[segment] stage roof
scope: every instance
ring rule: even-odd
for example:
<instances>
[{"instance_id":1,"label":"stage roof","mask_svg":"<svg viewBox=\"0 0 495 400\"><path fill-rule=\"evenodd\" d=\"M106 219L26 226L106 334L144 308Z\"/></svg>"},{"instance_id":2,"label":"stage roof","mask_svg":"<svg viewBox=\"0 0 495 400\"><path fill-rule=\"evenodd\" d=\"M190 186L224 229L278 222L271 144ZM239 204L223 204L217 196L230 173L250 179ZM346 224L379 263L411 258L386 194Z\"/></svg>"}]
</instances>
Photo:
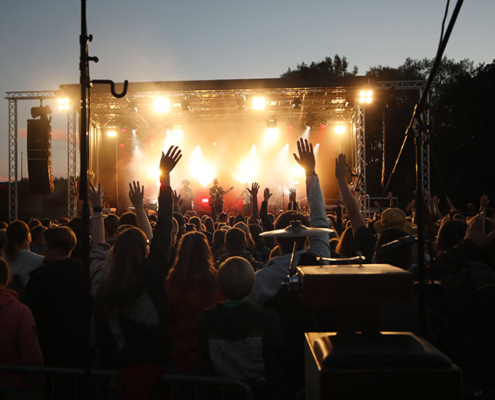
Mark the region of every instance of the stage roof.
<instances>
[{"instance_id":1,"label":"stage roof","mask_svg":"<svg viewBox=\"0 0 495 400\"><path fill-rule=\"evenodd\" d=\"M177 125L234 123L245 123L251 120L275 119L280 122L294 124L310 121L316 125L323 121L341 120L350 122L355 112L355 102L361 90L370 88L369 77L356 77L313 79L287 79L283 78L192 81L143 82L129 83L126 97L119 99L112 96L109 85L95 84L91 91L91 120L99 128L117 128L125 125L128 129L139 128L160 128ZM171 110L166 114L158 114L153 108L154 99L167 96L171 105ZM59 90L75 101L80 95L79 85L61 85ZM265 100L265 108L261 110L253 110L253 98L262 96ZM116 92L121 93L124 83L116 83ZM299 107L294 99L301 99Z\"/></svg>"}]
</instances>

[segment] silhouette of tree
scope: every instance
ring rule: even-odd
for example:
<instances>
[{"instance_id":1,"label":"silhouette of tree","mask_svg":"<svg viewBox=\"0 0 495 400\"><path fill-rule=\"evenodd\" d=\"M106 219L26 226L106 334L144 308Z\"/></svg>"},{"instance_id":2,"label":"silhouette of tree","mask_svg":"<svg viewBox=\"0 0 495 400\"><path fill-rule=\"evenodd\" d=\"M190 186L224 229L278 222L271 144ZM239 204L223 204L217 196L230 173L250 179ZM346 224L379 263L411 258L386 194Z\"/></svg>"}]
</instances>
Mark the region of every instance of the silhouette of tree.
<instances>
[{"instance_id":1,"label":"silhouette of tree","mask_svg":"<svg viewBox=\"0 0 495 400\"><path fill-rule=\"evenodd\" d=\"M344 77L355 76L358 72L357 66L354 66L352 72L348 72L349 64L345 56L341 57L337 54L333 58L329 57L325 57L325 59L319 62L313 62L309 65L303 62L297 65L296 69L292 70L290 68L280 76L283 78L309 78L338 77Z\"/></svg>"}]
</instances>

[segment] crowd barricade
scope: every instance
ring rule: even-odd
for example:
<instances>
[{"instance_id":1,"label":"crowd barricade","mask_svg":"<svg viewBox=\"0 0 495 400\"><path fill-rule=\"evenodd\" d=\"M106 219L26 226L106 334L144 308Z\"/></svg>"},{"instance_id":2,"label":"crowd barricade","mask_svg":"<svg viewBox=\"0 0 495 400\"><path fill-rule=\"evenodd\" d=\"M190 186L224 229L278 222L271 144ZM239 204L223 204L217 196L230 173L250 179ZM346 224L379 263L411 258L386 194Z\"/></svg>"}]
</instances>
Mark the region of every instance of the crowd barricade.
<instances>
[{"instance_id":1,"label":"crowd barricade","mask_svg":"<svg viewBox=\"0 0 495 400\"><path fill-rule=\"evenodd\" d=\"M35 367L12 365L0 365L0 372L2 376L0 382L0 400L8 400L12 399L27 400L73 399L82 400L89 395L90 400L107 400L106 390L109 386L111 380L119 377L118 371L111 371L91 369L88 377L84 369L40 367ZM178 386L187 387L188 399L202 400L203 389L207 389L210 393L215 392L215 399L225 399L254 400L253 393L249 385L241 381L220 378L186 375L164 374L160 377L162 382L168 382L170 387L170 394L167 398L171 400L183 398L175 392ZM25 377L26 387L20 388L11 386L11 377L13 373L22 373ZM39 377L41 373L44 377L45 385L41 388L35 388L35 376ZM61 394L59 385L60 379L64 379L63 383L64 389ZM89 378L88 388L83 388ZM67 382L71 382L69 390L67 388Z\"/></svg>"}]
</instances>

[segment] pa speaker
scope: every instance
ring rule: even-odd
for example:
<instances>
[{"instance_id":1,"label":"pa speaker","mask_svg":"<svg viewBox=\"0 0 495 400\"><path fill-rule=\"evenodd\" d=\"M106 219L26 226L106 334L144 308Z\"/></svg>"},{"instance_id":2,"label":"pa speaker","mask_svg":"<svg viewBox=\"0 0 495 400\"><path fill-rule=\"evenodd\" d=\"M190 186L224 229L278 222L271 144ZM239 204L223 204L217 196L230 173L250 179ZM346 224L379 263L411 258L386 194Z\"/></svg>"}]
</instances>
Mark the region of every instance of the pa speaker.
<instances>
[{"instance_id":1,"label":"pa speaker","mask_svg":"<svg viewBox=\"0 0 495 400\"><path fill-rule=\"evenodd\" d=\"M44 119L38 120L33 119L27 121L27 145L28 169L30 188L31 192L37 194L46 194L53 193L54 187L51 164L51 127L49 121Z\"/></svg>"}]
</instances>

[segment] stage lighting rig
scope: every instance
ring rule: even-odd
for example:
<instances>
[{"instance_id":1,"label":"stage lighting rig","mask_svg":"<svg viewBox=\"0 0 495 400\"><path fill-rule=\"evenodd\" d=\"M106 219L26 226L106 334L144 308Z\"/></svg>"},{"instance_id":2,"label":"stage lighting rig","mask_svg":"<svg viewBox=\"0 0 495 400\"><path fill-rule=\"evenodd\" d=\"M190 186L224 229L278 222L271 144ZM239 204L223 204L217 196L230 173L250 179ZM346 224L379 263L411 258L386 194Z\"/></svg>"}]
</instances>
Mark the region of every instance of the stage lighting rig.
<instances>
[{"instance_id":1,"label":"stage lighting rig","mask_svg":"<svg viewBox=\"0 0 495 400\"><path fill-rule=\"evenodd\" d=\"M302 101L300 97L295 97L292 101L292 108L295 109L300 109L302 104Z\"/></svg>"}]
</instances>

